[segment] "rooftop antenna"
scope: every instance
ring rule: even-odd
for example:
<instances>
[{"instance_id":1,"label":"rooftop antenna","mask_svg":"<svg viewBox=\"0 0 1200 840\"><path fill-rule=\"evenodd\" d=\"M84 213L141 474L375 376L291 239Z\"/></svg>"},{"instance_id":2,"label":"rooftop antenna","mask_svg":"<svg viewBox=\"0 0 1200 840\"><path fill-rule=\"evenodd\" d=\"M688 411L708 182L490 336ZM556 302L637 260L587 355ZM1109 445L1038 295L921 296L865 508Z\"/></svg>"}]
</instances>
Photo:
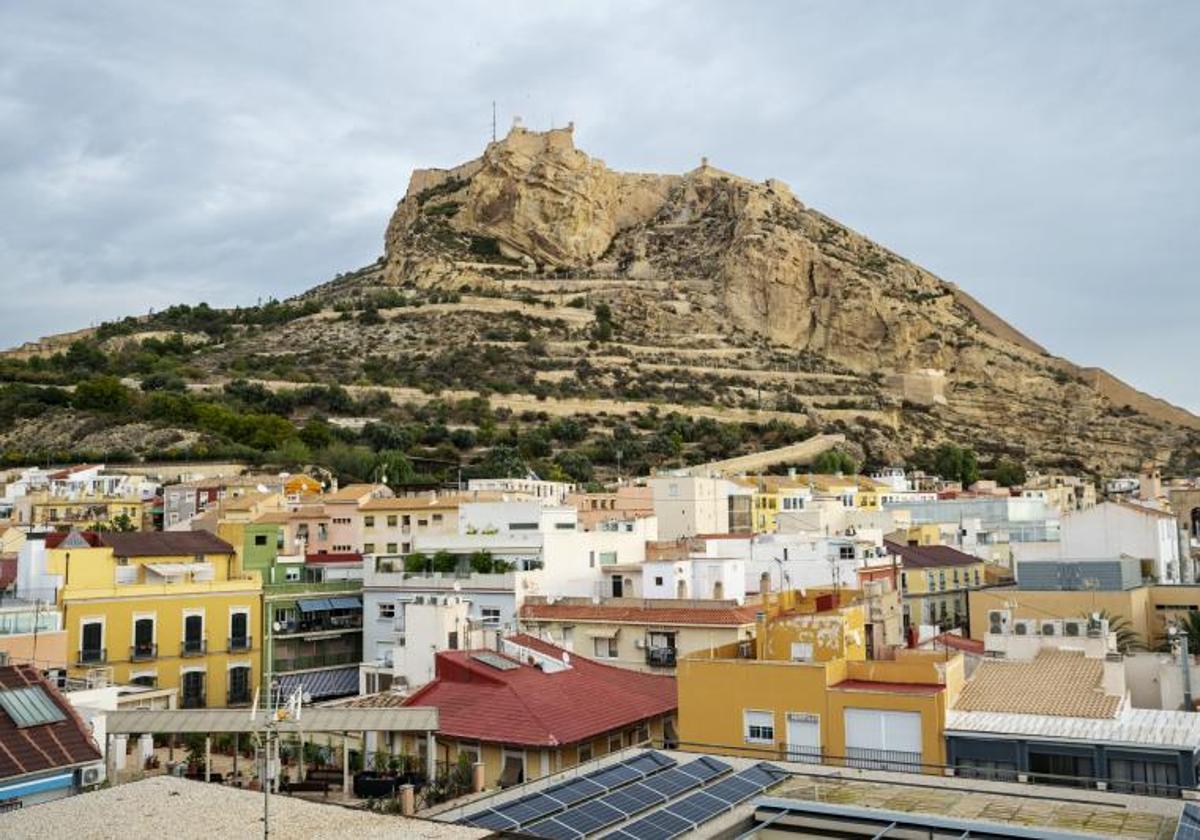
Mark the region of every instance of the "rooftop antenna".
<instances>
[{"instance_id":1,"label":"rooftop antenna","mask_svg":"<svg viewBox=\"0 0 1200 840\"><path fill-rule=\"evenodd\" d=\"M494 99L492 102L492 142L495 143L496 141L496 103Z\"/></svg>"}]
</instances>

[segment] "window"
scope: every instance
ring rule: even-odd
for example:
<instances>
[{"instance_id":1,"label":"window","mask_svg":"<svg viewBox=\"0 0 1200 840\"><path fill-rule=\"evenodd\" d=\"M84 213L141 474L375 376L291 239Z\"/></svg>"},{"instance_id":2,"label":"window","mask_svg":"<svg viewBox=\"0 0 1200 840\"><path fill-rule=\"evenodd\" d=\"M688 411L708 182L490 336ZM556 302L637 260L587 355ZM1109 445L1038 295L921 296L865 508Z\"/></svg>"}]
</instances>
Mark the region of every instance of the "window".
<instances>
[{"instance_id":1,"label":"window","mask_svg":"<svg viewBox=\"0 0 1200 840\"><path fill-rule=\"evenodd\" d=\"M610 753L615 752L621 749L623 745L622 737L620 733L619 733L609 735L608 744L608 750Z\"/></svg>"},{"instance_id":2,"label":"window","mask_svg":"<svg viewBox=\"0 0 1200 840\"><path fill-rule=\"evenodd\" d=\"M427 527L428 523L428 520L419 518L417 521L417 526L420 528Z\"/></svg>"},{"instance_id":3,"label":"window","mask_svg":"<svg viewBox=\"0 0 1200 840\"><path fill-rule=\"evenodd\" d=\"M499 627L501 619L501 612L500 608L494 607L481 607L481 615L484 625L492 627Z\"/></svg>"},{"instance_id":4,"label":"window","mask_svg":"<svg viewBox=\"0 0 1200 840\"><path fill-rule=\"evenodd\" d=\"M402 527L409 528L411 524L411 519L410 515L402 515L401 520Z\"/></svg>"},{"instance_id":5,"label":"window","mask_svg":"<svg viewBox=\"0 0 1200 840\"><path fill-rule=\"evenodd\" d=\"M396 527L398 519L397 515L388 515L386 518L386 522L388 527Z\"/></svg>"},{"instance_id":6,"label":"window","mask_svg":"<svg viewBox=\"0 0 1200 840\"><path fill-rule=\"evenodd\" d=\"M294 609L290 608L277 608L274 613L274 621L279 624L286 630L293 625L296 619L296 613Z\"/></svg>"},{"instance_id":7,"label":"window","mask_svg":"<svg viewBox=\"0 0 1200 840\"><path fill-rule=\"evenodd\" d=\"M855 550L853 545L843 545L839 547L839 559L844 560L851 560L855 558Z\"/></svg>"},{"instance_id":8,"label":"window","mask_svg":"<svg viewBox=\"0 0 1200 840\"><path fill-rule=\"evenodd\" d=\"M364 527L369 528L373 528L375 524L375 518L372 514L364 517Z\"/></svg>"},{"instance_id":9,"label":"window","mask_svg":"<svg viewBox=\"0 0 1200 840\"><path fill-rule=\"evenodd\" d=\"M378 618L381 620L393 620L395 617L395 604L391 602L382 602L378 604Z\"/></svg>"},{"instance_id":10,"label":"window","mask_svg":"<svg viewBox=\"0 0 1200 840\"><path fill-rule=\"evenodd\" d=\"M86 621L81 624L81 640L78 660L80 664L103 662L106 658L106 653L103 646L103 621Z\"/></svg>"},{"instance_id":11,"label":"window","mask_svg":"<svg viewBox=\"0 0 1200 840\"><path fill-rule=\"evenodd\" d=\"M228 690L227 705L233 705L245 704L251 702L251 668L247 666L236 666L229 669L228 674Z\"/></svg>"},{"instance_id":12,"label":"window","mask_svg":"<svg viewBox=\"0 0 1200 840\"><path fill-rule=\"evenodd\" d=\"M791 661L802 661L807 662L812 661L814 653L812 642L792 642L790 648Z\"/></svg>"},{"instance_id":13,"label":"window","mask_svg":"<svg viewBox=\"0 0 1200 840\"><path fill-rule=\"evenodd\" d=\"M615 638L593 638L594 654L596 658L617 658L618 654L617 643Z\"/></svg>"},{"instance_id":14,"label":"window","mask_svg":"<svg viewBox=\"0 0 1200 840\"><path fill-rule=\"evenodd\" d=\"M744 739L748 743L773 744L775 739L774 726L774 713L770 711L746 710L744 714Z\"/></svg>"},{"instance_id":15,"label":"window","mask_svg":"<svg viewBox=\"0 0 1200 840\"><path fill-rule=\"evenodd\" d=\"M443 519L443 514L437 513L432 514L432 521L434 524L438 524L442 523Z\"/></svg>"},{"instance_id":16,"label":"window","mask_svg":"<svg viewBox=\"0 0 1200 840\"><path fill-rule=\"evenodd\" d=\"M595 568L596 554L594 550L589 552L589 568Z\"/></svg>"},{"instance_id":17,"label":"window","mask_svg":"<svg viewBox=\"0 0 1200 840\"><path fill-rule=\"evenodd\" d=\"M285 582L298 582L301 577L301 572L300 568L291 567L284 569Z\"/></svg>"},{"instance_id":18,"label":"window","mask_svg":"<svg viewBox=\"0 0 1200 840\"><path fill-rule=\"evenodd\" d=\"M565 625L561 628L562 638L562 642L564 646L571 646L573 643L573 632L574 628L573 625Z\"/></svg>"},{"instance_id":19,"label":"window","mask_svg":"<svg viewBox=\"0 0 1200 840\"><path fill-rule=\"evenodd\" d=\"M264 534L256 534L254 538L254 542L255 546L267 546L267 536Z\"/></svg>"},{"instance_id":20,"label":"window","mask_svg":"<svg viewBox=\"0 0 1200 840\"><path fill-rule=\"evenodd\" d=\"M677 498L680 492L678 483L670 483L668 489L668 493L670 497Z\"/></svg>"},{"instance_id":21,"label":"window","mask_svg":"<svg viewBox=\"0 0 1200 840\"><path fill-rule=\"evenodd\" d=\"M655 586L662 586L664 582L663 576L655 576L654 580Z\"/></svg>"},{"instance_id":22,"label":"window","mask_svg":"<svg viewBox=\"0 0 1200 840\"><path fill-rule=\"evenodd\" d=\"M974 584L976 587L980 586L980 573L978 569L975 569L973 574Z\"/></svg>"},{"instance_id":23,"label":"window","mask_svg":"<svg viewBox=\"0 0 1200 840\"><path fill-rule=\"evenodd\" d=\"M201 655L205 653L204 623L204 617L202 613L193 613L184 616L184 636L182 646L182 655Z\"/></svg>"},{"instance_id":24,"label":"window","mask_svg":"<svg viewBox=\"0 0 1200 840\"><path fill-rule=\"evenodd\" d=\"M156 650L154 642L154 617L140 617L135 619L134 624L133 644L130 653L130 661L153 659L156 655Z\"/></svg>"},{"instance_id":25,"label":"window","mask_svg":"<svg viewBox=\"0 0 1200 840\"><path fill-rule=\"evenodd\" d=\"M182 676L182 687L180 705L184 709L204 708L206 704L205 687L205 674L203 670L185 672Z\"/></svg>"},{"instance_id":26,"label":"window","mask_svg":"<svg viewBox=\"0 0 1200 840\"><path fill-rule=\"evenodd\" d=\"M901 586L902 591L907 591L908 587L907 574L902 572L900 576Z\"/></svg>"},{"instance_id":27,"label":"window","mask_svg":"<svg viewBox=\"0 0 1200 840\"><path fill-rule=\"evenodd\" d=\"M249 633L249 611L244 608L235 608L230 615L230 636L228 646L228 650L249 650L251 646L251 641Z\"/></svg>"},{"instance_id":28,"label":"window","mask_svg":"<svg viewBox=\"0 0 1200 840\"><path fill-rule=\"evenodd\" d=\"M952 582L955 587L959 586L960 581L959 578L959 570L955 569L952 574Z\"/></svg>"},{"instance_id":29,"label":"window","mask_svg":"<svg viewBox=\"0 0 1200 840\"><path fill-rule=\"evenodd\" d=\"M513 522L509 524L509 530L513 531L520 530L537 530L537 522Z\"/></svg>"},{"instance_id":30,"label":"window","mask_svg":"<svg viewBox=\"0 0 1200 840\"><path fill-rule=\"evenodd\" d=\"M364 553L369 554L373 554L375 551L375 545L372 541L371 543L363 543L363 549Z\"/></svg>"},{"instance_id":31,"label":"window","mask_svg":"<svg viewBox=\"0 0 1200 840\"><path fill-rule=\"evenodd\" d=\"M557 530L575 530L575 523L567 522L554 523Z\"/></svg>"},{"instance_id":32,"label":"window","mask_svg":"<svg viewBox=\"0 0 1200 840\"><path fill-rule=\"evenodd\" d=\"M388 554L397 554L397 543L391 542L393 543L387 543L386 550Z\"/></svg>"},{"instance_id":33,"label":"window","mask_svg":"<svg viewBox=\"0 0 1200 840\"><path fill-rule=\"evenodd\" d=\"M607 552L600 552L599 557L599 561L600 565L604 565L615 564L617 561L617 551L609 551Z\"/></svg>"},{"instance_id":34,"label":"window","mask_svg":"<svg viewBox=\"0 0 1200 840\"><path fill-rule=\"evenodd\" d=\"M583 764L582 763L592 760L593 756L593 746L591 742L586 743L581 743L577 749L577 763Z\"/></svg>"}]
</instances>

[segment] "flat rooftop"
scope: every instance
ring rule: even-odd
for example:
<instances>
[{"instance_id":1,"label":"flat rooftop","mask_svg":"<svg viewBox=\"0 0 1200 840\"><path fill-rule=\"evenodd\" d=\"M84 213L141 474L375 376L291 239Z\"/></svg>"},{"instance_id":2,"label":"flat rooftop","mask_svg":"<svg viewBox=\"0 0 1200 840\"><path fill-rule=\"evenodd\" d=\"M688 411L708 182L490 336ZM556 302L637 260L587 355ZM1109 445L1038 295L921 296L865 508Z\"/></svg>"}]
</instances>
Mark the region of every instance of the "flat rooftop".
<instances>
[{"instance_id":1,"label":"flat rooftop","mask_svg":"<svg viewBox=\"0 0 1200 840\"><path fill-rule=\"evenodd\" d=\"M209 840L213 838L248 838L262 835L263 795L258 792L164 776L160 776L0 814L0 835L9 840L69 837L78 840L106 840L110 838L167 837L177 840ZM462 826L379 814L275 794L270 799L271 833L277 837L316 840L352 837L361 840L405 838L484 838L489 832Z\"/></svg>"}]
</instances>

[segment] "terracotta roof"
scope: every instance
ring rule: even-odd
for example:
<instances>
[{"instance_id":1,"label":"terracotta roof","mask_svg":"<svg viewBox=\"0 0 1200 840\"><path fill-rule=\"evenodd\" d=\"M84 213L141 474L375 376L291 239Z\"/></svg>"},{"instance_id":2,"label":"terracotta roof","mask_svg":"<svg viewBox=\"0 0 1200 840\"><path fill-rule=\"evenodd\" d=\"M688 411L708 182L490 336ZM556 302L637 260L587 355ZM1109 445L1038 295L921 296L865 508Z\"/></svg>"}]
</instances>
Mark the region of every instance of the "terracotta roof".
<instances>
[{"instance_id":1,"label":"terracotta roof","mask_svg":"<svg viewBox=\"0 0 1200 840\"><path fill-rule=\"evenodd\" d=\"M949 546L909 546L890 541L885 541L885 548L901 557L902 565L905 569L914 569L965 566L983 563L982 559L962 552Z\"/></svg>"},{"instance_id":2,"label":"terracotta roof","mask_svg":"<svg viewBox=\"0 0 1200 840\"><path fill-rule=\"evenodd\" d=\"M4 590L16 580L17 576L17 569L18 557L14 554L5 554L0 556L0 590Z\"/></svg>"},{"instance_id":3,"label":"terracotta roof","mask_svg":"<svg viewBox=\"0 0 1200 840\"><path fill-rule=\"evenodd\" d=\"M321 495L320 500L327 502L355 502L381 489L386 490L385 485L367 484L351 484L341 488L339 490Z\"/></svg>"},{"instance_id":4,"label":"terracotta roof","mask_svg":"<svg viewBox=\"0 0 1200 840\"><path fill-rule=\"evenodd\" d=\"M644 625L709 625L738 626L755 623L762 607L757 605L738 606L728 605L716 605L708 607L638 607L598 604L527 604L521 607L520 618L527 620L563 620L605 623L624 623Z\"/></svg>"},{"instance_id":5,"label":"terracotta roof","mask_svg":"<svg viewBox=\"0 0 1200 840\"><path fill-rule=\"evenodd\" d=\"M1176 519L1175 515L1171 513L1132 502L1118 499L1108 502L1122 508L1134 511L1138 513L1170 519Z\"/></svg>"},{"instance_id":6,"label":"terracotta roof","mask_svg":"<svg viewBox=\"0 0 1200 840\"><path fill-rule=\"evenodd\" d=\"M26 665L0 666L0 690L40 686L50 700L65 716L64 720L19 728L6 712L0 710L0 780L27 774L102 760L102 755L92 740L88 729L73 708L51 684L43 678L36 668Z\"/></svg>"},{"instance_id":7,"label":"terracotta roof","mask_svg":"<svg viewBox=\"0 0 1200 840\"><path fill-rule=\"evenodd\" d=\"M272 510L261 513L252 521L257 524L284 524L290 521L293 514L289 511L282 511Z\"/></svg>"},{"instance_id":8,"label":"terracotta roof","mask_svg":"<svg viewBox=\"0 0 1200 840\"><path fill-rule=\"evenodd\" d=\"M553 746L576 743L677 709L676 681L671 677L641 673L595 662L580 656L572 656L570 667L550 674L526 663L505 671L475 660L471 651L440 652L436 659L436 678L407 699L404 705L437 707L439 712L439 735L493 743L535 746ZM513 642L559 659L565 650L525 635L517 635Z\"/></svg>"},{"instance_id":9,"label":"terracotta roof","mask_svg":"<svg viewBox=\"0 0 1200 840\"><path fill-rule=\"evenodd\" d=\"M234 554L235 550L230 544L208 531L168 531L162 532L103 533L99 537L102 544L112 548L115 555L128 557L141 556L164 556L210 554Z\"/></svg>"},{"instance_id":10,"label":"terracotta roof","mask_svg":"<svg viewBox=\"0 0 1200 840\"><path fill-rule=\"evenodd\" d=\"M102 465L82 464L70 467L48 474L48 480L63 480L68 479L71 475L91 469L96 466Z\"/></svg>"},{"instance_id":11,"label":"terracotta roof","mask_svg":"<svg viewBox=\"0 0 1200 840\"><path fill-rule=\"evenodd\" d=\"M400 691L387 691L366 695L361 695L335 705L339 708L345 707L356 708L397 708L403 706L409 695Z\"/></svg>"},{"instance_id":12,"label":"terracotta roof","mask_svg":"<svg viewBox=\"0 0 1200 840\"><path fill-rule=\"evenodd\" d=\"M970 711L1091 718L1115 718L1122 705L1123 697L1105 693L1103 689L1104 660L1086 658L1081 650L1043 650L1032 660L986 659L979 663L972 678L965 685L954 707L955 711Z\"/></svg>"},{"instance_id":13,"label":"terracotta roof","mask_svg":"<svg viewBox=\"0 0 1200 840\"><path fill-rule=\"evenodd\" d=\"M936 694L944 690L944 686L939 684L903 683L848 679L829 687L832 689L839 690L891 693L929 695Z\"/></svg>"},{"instance_id":14,"label":"terracotta roof","mask_svg":"<svg viewBox=\"0 0 1200 840\"><path fill-rule=\"evenodd\" d=\"M67 538L73 534L81 538L89 545L93 547L98 547L101 545L99 533L88 531L70 531L68 532L55 532L46 534L45 541L45 545L47 549L51 549L58 548Z\"/></svg>"}]
</instances>

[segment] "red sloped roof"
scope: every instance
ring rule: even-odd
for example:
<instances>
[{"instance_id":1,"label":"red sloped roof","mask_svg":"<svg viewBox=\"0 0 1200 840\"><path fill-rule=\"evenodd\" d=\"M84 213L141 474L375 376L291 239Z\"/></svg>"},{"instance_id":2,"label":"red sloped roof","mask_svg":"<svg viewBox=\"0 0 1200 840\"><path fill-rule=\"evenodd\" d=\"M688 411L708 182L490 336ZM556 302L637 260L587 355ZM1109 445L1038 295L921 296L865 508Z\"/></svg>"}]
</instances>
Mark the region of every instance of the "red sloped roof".
<instances>
[{"instance_id":1,"label":"red sloped roof","mask_svg":"<svg viewBox=\"0 0 1200 840\"><path fill-rule=\"evenodd\" d=\"M626 623L649 625L717 625L738 626L755 623L762 607L755 605L740 606L724 605L709 607L642 607L594 604L525 604L521 610L521 618L531 620L560 620Z\"/></svg>"},{"instance_id":2,"label":"red sloped roof","mask_svg":"<svg viewBox=\"0 0 1200 840\"><path fill-rule=\"evenodd\" d=\"M936 636L932 639L933 642L942 644L947 647L962 651L980 655L983 655L985 651L985 646L983 642L978 640L968 639L958 635L949 633Z\"/></svg>"},{"instance_id":3,"label":"red sloped roof","mask_svg":"<svg viewBox=\"0 0 1200 840\"><path fill-rule=\"evenodd\" d=\"M4 711L0 710L0 780L36 772L101 760L102 756L93 741L87 727L79 717L72 706L44 679L36 668L26 665L0 666L0 691L39 685L50 699L65 714L65 720L20 728Z\"/></svg>"},{"instance_id":4,"label":"red sloped roof","mask_svg":"<svg viewBox=\"0 0 1200 840\"><path fill-rule=\"evenodd\" d=\"M71 531L58 531L45 534L45 545L47 549L52 549L56 548L70 535ZM98 547L101 545L100 534L90 531L77 532L91 547Z\"/></svg>"},{"instance_id":5,"label":"red sloped roof","mask_svg":"<svg viewBox=\"0 0 1200 840\"><path fill-rule=\"evenodd\" d=\"M0 590L3 590L17 580L17 567L18 559L16 555L0 555Z\"/></svg>"},{"instance_id":6,"label":"red sloped roof","mask_svg":"<svg viewBox=\"0 0 1200 840\"><path fill-rule=\"evenodd\" d=\"M439 712L439 735L470 740L530 746L553 746L574 743L675 710L678 702L674 677L644 674L572 656L570 667L550 674L526 663L510 670L497 669L473 658L470 650L438 653L435 679L404 701L406 706L435 706ZM511 638L517 643L558 659L564 650L523 634Z\"/></svg>"}]
</instances>

